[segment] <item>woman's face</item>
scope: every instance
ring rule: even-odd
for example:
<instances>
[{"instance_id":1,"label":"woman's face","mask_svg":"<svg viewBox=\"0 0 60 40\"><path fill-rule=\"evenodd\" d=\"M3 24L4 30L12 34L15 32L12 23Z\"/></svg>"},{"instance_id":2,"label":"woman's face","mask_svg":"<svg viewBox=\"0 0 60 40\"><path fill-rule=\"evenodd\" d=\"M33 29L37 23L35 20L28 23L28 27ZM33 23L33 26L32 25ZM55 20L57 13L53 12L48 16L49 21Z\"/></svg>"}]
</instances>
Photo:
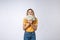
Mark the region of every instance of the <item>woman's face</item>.
<instances>
[{"instance_id":1,"label":"woman's face","mask_svg":"<svg viewBox=\"0 0 60 40\"><path fill-rule=\"evenodd\" d=\"M34 15L31 9L30 11L29 9L28 14L29 15Z\"/></svg>"}]
</instances>

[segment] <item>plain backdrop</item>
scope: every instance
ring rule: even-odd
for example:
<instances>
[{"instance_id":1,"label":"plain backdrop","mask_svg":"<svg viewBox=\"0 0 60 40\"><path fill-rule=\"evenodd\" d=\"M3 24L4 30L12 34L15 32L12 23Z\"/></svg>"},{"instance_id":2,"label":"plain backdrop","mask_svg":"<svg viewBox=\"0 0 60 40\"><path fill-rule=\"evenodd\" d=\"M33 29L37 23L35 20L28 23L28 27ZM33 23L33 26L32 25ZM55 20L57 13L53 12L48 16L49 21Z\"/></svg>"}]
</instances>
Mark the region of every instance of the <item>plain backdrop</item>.
<instances>
[{"instance_id":1,"label":"plain backdrop","mask_svg":"<svg viewBox=\"0 0 60 40\"><path fill-rule=\"evenodd\" d=\"M34 10L35 14L38 19L38 28L36 32L36 39L39 40L60 40L60 0L0 0L0 40L23 40L24 39L24 35L23 24L22 26L23 22L23 19L26 15L26 10L30 8L32 8Z\"/></svg>"}]
</instances>

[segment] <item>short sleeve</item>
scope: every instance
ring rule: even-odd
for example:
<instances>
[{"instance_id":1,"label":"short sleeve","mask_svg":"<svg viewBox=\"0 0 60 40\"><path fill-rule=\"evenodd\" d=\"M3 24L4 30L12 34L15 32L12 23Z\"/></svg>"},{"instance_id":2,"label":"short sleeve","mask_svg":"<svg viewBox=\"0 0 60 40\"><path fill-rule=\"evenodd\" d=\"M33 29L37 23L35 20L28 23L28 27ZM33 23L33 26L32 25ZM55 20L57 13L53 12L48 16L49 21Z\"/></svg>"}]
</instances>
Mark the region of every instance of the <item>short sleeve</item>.
<instances>
[{"instance_id":1,"label":"short sleeve","mask_svg":"<svg viewBox=\"0 0 60 40\"><path fill-rule=\"evenodd\" d=\"M23 22L24 25L25 23L26 25L27 21L24 17Z\"/></svg>"}]
</instances>

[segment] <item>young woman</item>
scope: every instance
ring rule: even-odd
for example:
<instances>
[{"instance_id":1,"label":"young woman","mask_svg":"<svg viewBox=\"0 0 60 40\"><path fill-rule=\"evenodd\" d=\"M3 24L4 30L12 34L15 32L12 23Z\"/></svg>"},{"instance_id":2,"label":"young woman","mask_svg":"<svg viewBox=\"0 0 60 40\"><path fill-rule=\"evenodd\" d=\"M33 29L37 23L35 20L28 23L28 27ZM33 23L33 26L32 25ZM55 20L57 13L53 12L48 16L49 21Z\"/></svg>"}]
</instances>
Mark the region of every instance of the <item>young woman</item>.
<instances>
[{"instance_id":1,"label":"young woman","mask_svg":"<svg viewBox=\"0 0 60 40\"><path fill-rule=\"evenodd\" d=\"M38 22L37 18L36 18L33 10L32 9L28 9L27 12L26 16L31 15L29 16L30 17L24 18L23 23L23 28L25 32L24 35L24 40L36 40L36 37L35 32L37 29ZM28 18L28 19L27 20L27 18ZM34 19L34 20L33 21L33 19Z\"/></svg>"}]
</instances>

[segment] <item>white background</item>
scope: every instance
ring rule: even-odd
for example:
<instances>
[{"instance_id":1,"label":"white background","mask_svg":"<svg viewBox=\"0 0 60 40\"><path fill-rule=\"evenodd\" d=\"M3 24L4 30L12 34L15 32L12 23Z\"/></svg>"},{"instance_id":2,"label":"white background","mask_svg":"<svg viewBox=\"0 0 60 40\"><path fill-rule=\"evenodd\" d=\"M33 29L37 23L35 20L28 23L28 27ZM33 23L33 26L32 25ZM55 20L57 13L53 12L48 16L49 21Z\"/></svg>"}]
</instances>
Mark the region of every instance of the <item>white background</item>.
<instances>
[{"instance_id":1,"label":"white background","mask_svg":"<svg viewBox=\"0 0 60 40\"><path fill-rule=\"evenodd\" d=\"M38 28L36 32L36 34L37 40L60 40L60 0L0 0L0 40L23 40L24 35L24 31L22 27L23 21L23 19L26 14L26 10L30 8L32 8L34 10L35 14L38 19L39 23L38 21Z\"/></svg>"}]
</instances>

